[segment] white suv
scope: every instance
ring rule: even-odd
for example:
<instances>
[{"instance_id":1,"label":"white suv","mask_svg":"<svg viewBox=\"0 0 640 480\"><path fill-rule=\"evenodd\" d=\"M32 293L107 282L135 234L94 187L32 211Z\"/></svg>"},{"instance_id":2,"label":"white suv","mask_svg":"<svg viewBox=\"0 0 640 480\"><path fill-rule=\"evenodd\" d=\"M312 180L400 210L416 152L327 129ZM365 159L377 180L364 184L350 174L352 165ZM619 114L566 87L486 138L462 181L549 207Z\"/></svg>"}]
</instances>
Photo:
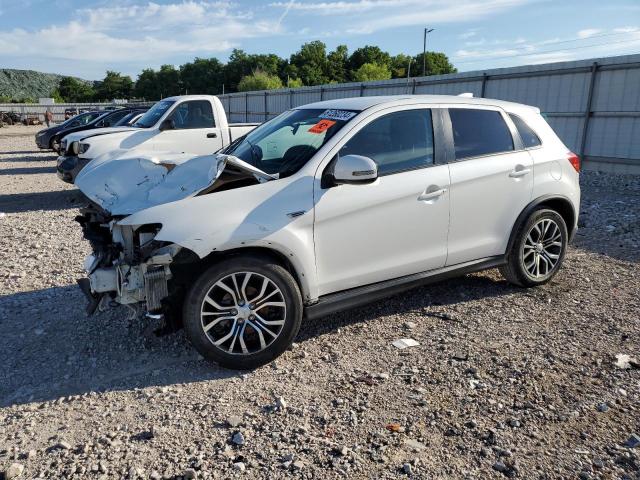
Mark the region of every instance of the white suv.
<instances>
[{"instance_id":1,"label":"white suv","mask_svg":"<svg viewBox=\"0 0 640 480\"><path fill-rule=\"evenodd\" d=\"M292 343L304 316L311 320L338 310L350 308L420 284L497 266L509 282L526 288L548 282L559 270L569 241L576 230L580 195L578 179L580 161L557 137L535 107L495 100L445 96L384 96L339 99L302 106L285 112L239 139L218 154L179 160L134 157L107 161L95 160L75 182L92 201L79 220L95 252L84 261L89 278L78 281L90 300L89 312L112 303L143 305L148 312L180 320L194 346L203 355L229 368L252 368L274 359Z\"/></svg>"}]
</instances>

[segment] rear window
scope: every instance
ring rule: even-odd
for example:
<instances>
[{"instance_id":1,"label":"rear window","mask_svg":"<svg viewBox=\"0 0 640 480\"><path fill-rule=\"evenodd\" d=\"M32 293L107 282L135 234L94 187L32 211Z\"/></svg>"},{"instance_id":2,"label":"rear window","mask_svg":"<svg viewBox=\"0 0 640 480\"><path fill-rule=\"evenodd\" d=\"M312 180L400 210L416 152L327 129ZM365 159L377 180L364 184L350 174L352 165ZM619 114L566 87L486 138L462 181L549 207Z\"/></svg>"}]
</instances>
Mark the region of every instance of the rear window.
<instances>
[{"instance_id":1,"label":"rear window","mask_svg":"<svg viewBox=\"0 0 640 480\"><path fill-rule=\"evenodd\" d=\"M451 119L456 159L460 159L503 152L514 151L514 146L512 136L500 112L492 110L453 108L448 111Z\"/></svg>"},{"instance_id":2,"label":"rear window","mask_svg":"<svg viewBox=\"0 0 640 480\"><path fill-rule=\"evenodd\" d=\"M524 120L520 117L514 114L509 114L510 118L514 123L517 129L521 139L525 148L529 148L534 147L541 145L540 139L532 128L528 126Z\"/></svg>"}]
</instances>

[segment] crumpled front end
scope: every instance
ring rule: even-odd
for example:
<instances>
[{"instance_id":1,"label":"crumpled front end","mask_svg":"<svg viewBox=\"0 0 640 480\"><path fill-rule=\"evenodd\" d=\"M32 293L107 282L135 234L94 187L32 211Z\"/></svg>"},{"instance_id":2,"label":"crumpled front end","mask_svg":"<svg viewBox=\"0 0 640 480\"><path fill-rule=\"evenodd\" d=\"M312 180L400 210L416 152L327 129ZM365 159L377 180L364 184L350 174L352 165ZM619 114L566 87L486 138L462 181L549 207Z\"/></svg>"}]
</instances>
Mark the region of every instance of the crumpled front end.
<instances>
[{"instance_id":1,"label":"crumpled front end","mask_svg":"<svg viewBox=\"0 0 640 480\"><path fill-rule=\"evenodd\" d=\"M138 226L118 225L117 219L95 204L81 210L81 215L76 218L82 227L85 238L91 243L93 252L85 258L84 265L87 277L77 281L89 301L86 313L91 314L99 307L104 308L114 304L130 305L144 303L148 312L155 312L161 310L163 302L170 294L169 282L173 276L170 266L182 249L180 246L166 242L158 242L153 239L162 226L158 224Z\"/></svg>"},{"instance_id":2,"label":"crumpled front end","mask_svg":"<svg viewBox=\"0 0 640 480\"><path fill-rule=\"evenodd\" d=\"M164 205L175 205L187 198L264 182L274 178L234 157L223 155L195 156L187 154L163 154L161 159L131 151L123 157L120 151L96 159L80 173L75 183L91 202L76 219L81 224L85 238L90 242L93 250L83 263L88 277L77 281L89 300L87 311L91 315L97 308L117 304L129 305L145 304L147 312L165 311L166 300L171 297L169 303L177 305L186 287L197 272L199 260L210 252L198 252L176 239L155 240L163 225L180 220L174 215L162 215L161 210ZM193 212L183 212L179 214L190 216Z\"/></svg>"}]
</instances>

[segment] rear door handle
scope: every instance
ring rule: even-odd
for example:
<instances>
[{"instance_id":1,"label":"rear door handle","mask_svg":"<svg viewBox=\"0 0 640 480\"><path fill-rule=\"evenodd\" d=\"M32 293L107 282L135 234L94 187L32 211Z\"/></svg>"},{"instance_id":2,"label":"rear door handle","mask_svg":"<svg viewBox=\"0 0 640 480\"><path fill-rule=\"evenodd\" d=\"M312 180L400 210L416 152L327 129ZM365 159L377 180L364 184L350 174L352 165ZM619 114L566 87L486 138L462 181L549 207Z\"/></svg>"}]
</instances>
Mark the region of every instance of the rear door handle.
<instances>
[{"instance_id":1,"label":"rear door handle","mask_svg":"<svg viewBox=\"0 0 640 480\"><path fill-rule=\"evenodd\" d=\"M213 132L209 132L211 133L207 133L206 137L209 138L217 138L217 133Z\"/></svg>"},{"instance_id":2,"label":"rear door handle","mask_svg":"<svg viewBox=\"0 0 640 480\"><path fill-rule=\"evenodd\" d=\"M530 173L531 172L531 168L523 168L525 167L519 168L517 167L509 173L509 177L514 178L516 178L524 176Z\"/></svg>"},{"instance_id":3,"label":"rear door handle","mask_svg":"<svg viewBox=\"0 0 640 480\"><path fill-rule=\"evenodd\" d=\"M419 202L420 201L426 201L435 199L441 196L447 192L447 188L442 188L437 190L428 192L426 191L418 197Z\"/></svg>"}]
</instances>

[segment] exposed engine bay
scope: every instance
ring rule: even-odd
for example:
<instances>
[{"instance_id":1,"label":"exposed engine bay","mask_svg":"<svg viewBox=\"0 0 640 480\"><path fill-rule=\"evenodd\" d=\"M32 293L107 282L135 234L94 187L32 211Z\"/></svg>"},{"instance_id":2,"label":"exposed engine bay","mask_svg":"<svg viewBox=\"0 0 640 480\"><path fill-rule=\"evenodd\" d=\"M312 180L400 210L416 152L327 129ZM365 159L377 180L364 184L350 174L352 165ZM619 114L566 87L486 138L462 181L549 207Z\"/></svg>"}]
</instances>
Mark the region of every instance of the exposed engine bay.
<instances>
[{"instance_id":1,"label":"exposed engine bay","mask_svg":"<svg viewBox=\"0 0 640 480\"><path fill-rule=\"evenodd\" d=\"M84 267L88 278L78 279L79 286L88 299L87 314L92 315L98 308L102 310L114 305L143 305L147 313L167 313L180 308L182 295L194 276L202 267L199 257L190 250L174 243L153 240L162 227L159 223L139 225L128 225L118 223L128 215L115 215L95 201L90 198L89 205L80 209L80 215L75 218L82 228L84 237L91 243L92 253L85 258ZM226 156L222 162L218 160L217 165L219 169L210 185L196 192L194 196L207 195L221 191L253 185L266 180L256 175L254 171L234 162L227 162ZM176 165L162 165L169 175ZM182 195L186 197L193 193L182 190Z\"/></svg>"}]
</instances>

